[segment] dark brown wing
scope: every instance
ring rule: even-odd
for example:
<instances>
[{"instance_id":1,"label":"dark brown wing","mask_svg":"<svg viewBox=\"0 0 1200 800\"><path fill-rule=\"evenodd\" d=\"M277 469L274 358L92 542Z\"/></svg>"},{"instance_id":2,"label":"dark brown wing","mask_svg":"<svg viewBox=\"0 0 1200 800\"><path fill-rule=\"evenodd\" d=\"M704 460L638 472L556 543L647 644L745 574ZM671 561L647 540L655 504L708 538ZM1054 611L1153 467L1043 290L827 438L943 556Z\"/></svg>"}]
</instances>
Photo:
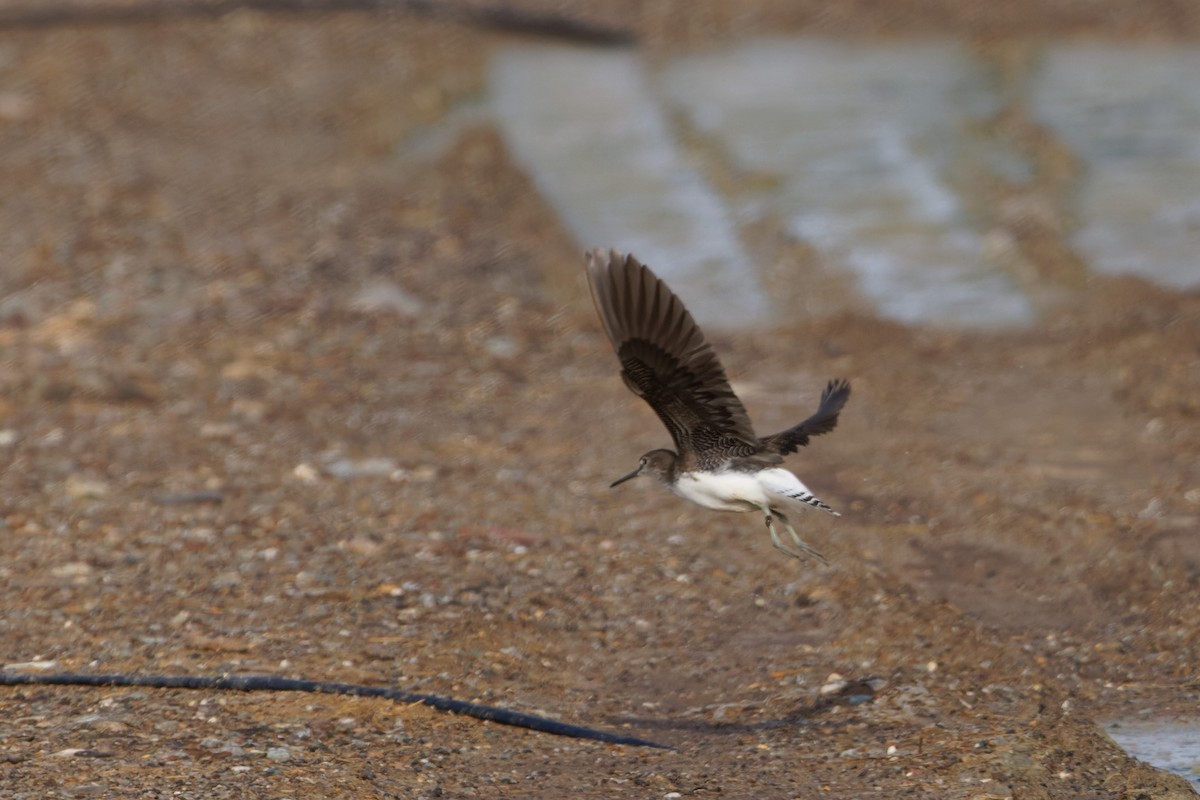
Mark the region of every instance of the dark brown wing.
<instances>
[{"instance_id":1,"label":"dark brown wing","mask_svg":"<svg viewBox=\"0 0 1200 800\"><path fill-rule=\"evenodd\" d=\"M849 382L842 379L830 381L822 394L818 410L811 416L797 425L782 432L761 439L762 445L767 451L783 455L795 452L799 447L807 445L810 437L830 432L836 427L840 412L850 396L851 390Z\"/></svg>"},{"instance_id":2,"label":"dark brown wing","mask_svg":"<svg viewBox=\"0 0 1200 800\"><path fill-rule=\"evenodd\" d=\"M756 454L761 448L745 409L730 386L718 358L680 299L648 268L632 257L613 250L596 249L587 254L588 275L597 311L622 364L622 375L629 388L649 404L670 432L680 455L683 467L716 465L732 457Z\"/></svg>"}]
</instances>

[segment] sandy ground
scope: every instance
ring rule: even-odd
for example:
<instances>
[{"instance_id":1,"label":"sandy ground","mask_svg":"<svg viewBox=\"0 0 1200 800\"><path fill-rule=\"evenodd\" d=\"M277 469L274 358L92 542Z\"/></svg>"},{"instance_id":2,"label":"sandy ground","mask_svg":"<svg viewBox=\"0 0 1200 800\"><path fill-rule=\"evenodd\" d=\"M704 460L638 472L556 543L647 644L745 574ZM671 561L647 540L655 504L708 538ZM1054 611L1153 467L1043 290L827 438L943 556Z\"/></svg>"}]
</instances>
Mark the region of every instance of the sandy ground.
<instances>
[{"instance_id":1,"label":"sandy ground","mask_svg":"<svg viewBox=\"0 0 1200 800\"><path fill-rule=\"evenodd\" d=\"M1031 332L978 334L908 330L856 312L713 339L763 433L807 415L827 377L851 377L856 390L839 427L790 462L844 517L807 519L810 541L831 558L829 568L798 563L774 551L757 517L707 513L636 482L611 493L606 485L667 439L651 413L626 391L587 298L578 250L483 122L423 164L402 157L405 141L481 90L486 53L508 35L437 21L363 13L287 16L242 12L220 18L0 31L0 465L0 662L50 661L60 670L184 674L261 673L386 685L502 705L663 741L676 749L658 751L574 741L378 701L318 696L63 688L0 689L0 795L7 797L725 797L1172 798L1193 796L1185 782L1131 761L1101 733L1096 720L1193 717L1200 688L1200 296L1163 293L1133 279L1078 282ZM1031 8L969 14L928 4L755 5L739 33L770 29L991 34L1195 35L1198 15L1177 4L1064 3L1033 22ZM728 36L734 15L707 5L674 27L668 3L638 13L616 3L597 5L596 19L626 21L651 49ZM1068 254L1053 227L1015 229L1038 276L1056 276ZM819 691L834 675L878 679L874 700L857 705ZM222 502L176 502L198 490L218 494Z\"/></svg>"}]
</instances>

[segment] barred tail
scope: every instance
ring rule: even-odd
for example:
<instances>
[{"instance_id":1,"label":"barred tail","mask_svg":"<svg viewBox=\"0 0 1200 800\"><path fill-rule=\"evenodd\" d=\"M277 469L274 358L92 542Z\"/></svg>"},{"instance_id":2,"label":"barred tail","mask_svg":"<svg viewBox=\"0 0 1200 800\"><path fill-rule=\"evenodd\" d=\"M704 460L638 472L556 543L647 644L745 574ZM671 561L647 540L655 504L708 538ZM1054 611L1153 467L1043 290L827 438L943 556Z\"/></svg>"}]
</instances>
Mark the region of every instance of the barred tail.
<instances>
[{"instance_id":1,"label":"barred tail","mask_svg":"<svg viewBox=\"0 0 1200 800\"><path fill-rule=\"evenodd\" d=\"M835 516L841 516L838 512L834 511L830 506L818 498L791 472L782 468L774 468L761 471L757 475L759 484L768 495L772 495L822 510Z\"/></svg>"},{"instance_id":2,"label":"barred tail","mask_svg":"<svg viewBox=\"0 0 1200 800\"><path fill-rule=\"evenodd\" d=\"M785 494L786 497L824 511L834 516L841 516L840 513L833 509L827 504L808 491L799 491L797 492L789 492Z\"/></svg>"}]
</instances>

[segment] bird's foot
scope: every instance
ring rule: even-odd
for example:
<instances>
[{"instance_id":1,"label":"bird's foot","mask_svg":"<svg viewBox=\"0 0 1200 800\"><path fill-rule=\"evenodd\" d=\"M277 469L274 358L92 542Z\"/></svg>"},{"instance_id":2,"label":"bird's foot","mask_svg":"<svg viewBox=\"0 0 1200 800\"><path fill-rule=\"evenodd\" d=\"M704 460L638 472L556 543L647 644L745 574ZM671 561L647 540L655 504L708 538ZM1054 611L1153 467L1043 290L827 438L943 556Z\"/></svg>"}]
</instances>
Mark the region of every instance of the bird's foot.
<instances>
[{"instance_id":1,"label":"bird's foot","mask_svg":"<svg viewBox=\"0 0 1200 800\"><path fill-rule=\"evenodd\" d=\"M773 546L777 549L792 557L802 560L814 559L825 565L829 564L825 557L802 540L788 522L783 522L797 548L794 548L784 543L779 536L772 516L767 516L766 522L771 538Z\"/></svg>"},{"instance_id":2,"label":"bird's foot","mask_svg":"<svg viewBox=\"0 0 1200 800\"><path fill-rule=\"evenodd\" d=\"M803 541L790 523L785 520L784 524L791 538L800 551L814 558L823 564L828 565L827 559L820 553Z\"/></svg>"}]
</instances>

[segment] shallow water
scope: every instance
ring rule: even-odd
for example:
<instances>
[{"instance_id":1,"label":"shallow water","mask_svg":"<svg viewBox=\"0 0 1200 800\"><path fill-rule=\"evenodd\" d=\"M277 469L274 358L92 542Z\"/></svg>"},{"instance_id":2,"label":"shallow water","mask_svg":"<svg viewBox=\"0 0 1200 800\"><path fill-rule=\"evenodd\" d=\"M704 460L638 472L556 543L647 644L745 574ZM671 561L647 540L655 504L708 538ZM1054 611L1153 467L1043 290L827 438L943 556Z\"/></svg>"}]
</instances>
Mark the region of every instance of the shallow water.
<instances>
[{"instance_id":1,"label":"shallow water","mask_svg":"<svg viewBox=\"0 0 1200 800\"><path fill-rule=\"evenodd\" d=\"M751 261L739 242L732 216L723 199L686 158L673 133L639 59L629 50L602 51L557 47L526 47L501 52L492 64L492 108L513 153L583 248L612 245L637 254L673 286L698 317L731 327L753 323L767 315L768 301L755 275L740 268Z\"/></svg>"},{"instance_id":2,"label":"shallow water","mask_svg":"<svg viewBox=\"0 0 1200 800\"><path fill-rule=\"evenodd\" d=\"M1033 307L1008 274L987 264L981 237L949 178L955 164L982 145L963 133L966 121L996 112L999 95L984 66L951 42L877 45L783 40L754 43L732 50L678 59L666 66L661 79L667 101L680 107L692 125L713 139L734 168L770 177L755 199L761 208L782 217L787 234L814 247L831 267L851 272L860 291L884 316L910 323L934 320L976 326L1020 325L1032 321Z\"/></svg>"},{"instance_id":3,"label":"shallow water","mask_svg":"<svg viewBox=\"0 0 1200 800\"><path fill-rule=\"evenodd\" d=\"M1062 212L1076 227L1061 232L1063 248L1078 255L1094 274L1136 274L1170 288L1200 287L1200 84L1200 49L1185 46L1054 43L1043 48L1020 79L1003 79L997 64L949 40L859 43L811 39L761 40L725 49L672 58L650 68L632 50L523 46L501 50L491 64L490 107L513 152L581 245L613 244L642 255L676 288L703 321L731 327L760 321L773 310L744 237L747 223L773 221L781 235L810 246L824 271L847 276L861 297L882 316L907 323L993 328L1033 323L1046 289L999 255L986 218L990 181L1020 186L1032 179L1035 167L1019 143L980 132L1006 105L1018 107L1053 136L1080 166ZM709 178L714 171L743 178L732 188Z\"/></svg>"},{"instance_id":4,"label":"shallow water","mask_svg":"<svg viewBox=\"0 0 1200 800\"><path fill-rule=\"evenodd\" d=\"M1085 168L1078 185L1077 208L1081 224L1072 241L1095 271L1104 274L1137 274L1169 287L1200 288L1200 82L1200 48L1157 45L1111 45L1072 42L1047 48L1030 95L1035 114L1081 158Z\"/></svg>"},{"instance_id":5,"label":"shallow water","mask_svg":"<svg viewBox=\"0 0 1200 800\"><path fill-rule=\"evenodd\" d=\"M1148 722L1122 723L1112 722L1104 726L1106 733L1129 754L1158 768L1178 774L1200 789L1200 724L1184 724L1173 722Z\"/></svg>"}]
</instances>

